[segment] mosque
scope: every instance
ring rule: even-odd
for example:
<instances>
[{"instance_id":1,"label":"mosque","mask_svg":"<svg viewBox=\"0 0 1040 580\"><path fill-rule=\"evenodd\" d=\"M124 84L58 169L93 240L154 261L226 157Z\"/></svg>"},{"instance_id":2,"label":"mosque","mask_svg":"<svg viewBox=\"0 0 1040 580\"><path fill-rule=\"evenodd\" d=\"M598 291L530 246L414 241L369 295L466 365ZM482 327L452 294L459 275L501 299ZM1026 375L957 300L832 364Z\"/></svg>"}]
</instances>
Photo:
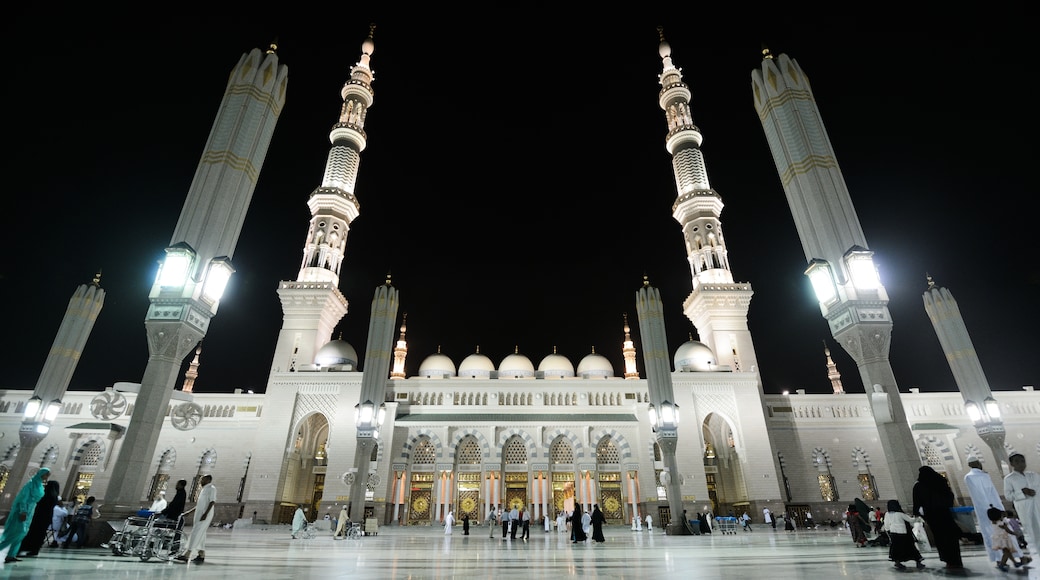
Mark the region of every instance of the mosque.
<instances>
[{"instance_id":1,"label":"mosque","mask_svg":"<svg viewBox=\"0 0 1040 580\"><path fill-rule=\"evenodd\" d=\"M672 212L682 229L694 289L682 306L700 336L666 353L678 435L673 468L666 462L655 428L664 409L652 407L650 380L636 370L646 348L632 339L635 320L619 322L616 346L624 356L621 370L595 350L574 361L556 351L532 359L517 350L497 362L478 350L457 362L442 353L424 353L417 374L406 376L407 324L393 309L391 339L367 347L386 350L387 373L359 368L356 347L331 335L347 308L338 286L349 223L359 214L354 188L366 137L363 128L372 100L369 38L342 91L343 107L331 133L332 144L322 182L307 201L311 215L299 276L277 286L284 316L265 393L192 393L202 349L194 339L187 350L195 356L182 385L163 400L149 441L135 437L131 421L147 412L142 384L120 383L99 392L61 392L59 406L30 446L27 432L41 425L35 404L52 398L20 390L0 391L0 476L6 498L18 487L8 480L20 458L26 475L43 466L76 497L95 496L103 507L113 487L130 478L144 483L135 494L142 506L179 479L188 479L190 498L197 494L201 477L210 473L220 494L216 521L232 522L246 517L288 523L298 503L317 519L364 495L364 513L382 525L438 526L449 513L481 522L493 506L525 507L537 522L573 505L600 506L611 524L630 525L649 514L662 525L675 519L673 490L680 491L682 511L693 513L787 513L802 522L809 511L817 521L838 519L855 497L882 505L899 487L878 418L883 393L846 394L828 349L821 370L833 385L833 394L764 394L747 317L752 291L750 283L733 280L721 218L722 200L709 183L689 105L689 91L662 38L661 98L678 194ZM1040 464L1040 397L1027 388L997 393L983 426L962 392L898 392L895 417L909 431L915 459L946 475L963 503L967 455L979 455L995 478L1006 472L1005 455L1014 449ZM756 90L801 82L795 61L765 55ZM250 71L278 71L277 54L253 50L232 71L232 84ZM255 75L253 95L277 92L279 75ZM99 302L103 292L96 280L78 289L73 302ZM372 422L372 446L358 446L360 424ZM130 453L145 454L139 468L118 468ZM371 383L383 397L365 399ZM379 288L372 309L381 307Z\"/></svg>"}]
</instances>

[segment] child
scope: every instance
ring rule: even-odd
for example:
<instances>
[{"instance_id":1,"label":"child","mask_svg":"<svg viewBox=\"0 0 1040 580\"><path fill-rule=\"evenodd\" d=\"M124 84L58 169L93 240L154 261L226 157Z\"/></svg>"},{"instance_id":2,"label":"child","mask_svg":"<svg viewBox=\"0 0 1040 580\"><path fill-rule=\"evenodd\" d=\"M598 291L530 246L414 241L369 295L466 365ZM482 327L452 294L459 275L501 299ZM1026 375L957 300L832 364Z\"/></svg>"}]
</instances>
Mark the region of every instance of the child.
<instances>
[{"instance_id":1,"label":"child","mask_svg":"<svg viewBox=\"0 0 1040 580\"><path fill-rule=\"evenodd\" d=\"M1021 524L1014 511L1007 511L1006 522L1008 525L1008 531L1016 536L1020 549L1024 550L1029 546L1025 539L1023 530Z\"/></svg>"},{"instance_id":2,"label":"child","mask_svg":"<svg viewBox=\"0 0 1040 580\"><path fill-rule=\"evenodd\" d=\"M991 505L987 511L987 514L993 526L993 531L991 541L991 549L1002 552L1002 558L997 564L997 568L1006 573L1009 569L1007 563L1010 559L1016 568L1018 568L1032 561L1028 556L1022 556L1017 562L1012 555L1016 550L1016 542L1011 539L1011 535L1007 523L1007 514L1002 510Z\"/></svg>"},{"instance_id":3,"label":"child","mask_svg":"<svg viewBox=\"0 0 1040 580\"><path fill-rule=\"evenodd\" d=\"M903 512L901 506L897 500L889 500L887 505L888 511L883 517L882 530L888 533L890 539L889 552L889 558L897 569L904 569L907 567L901 562L914 559L917 568L924 568L923 558L916 545L916 540L912 530L914 519Z\"/></svg>"}]
</instances>

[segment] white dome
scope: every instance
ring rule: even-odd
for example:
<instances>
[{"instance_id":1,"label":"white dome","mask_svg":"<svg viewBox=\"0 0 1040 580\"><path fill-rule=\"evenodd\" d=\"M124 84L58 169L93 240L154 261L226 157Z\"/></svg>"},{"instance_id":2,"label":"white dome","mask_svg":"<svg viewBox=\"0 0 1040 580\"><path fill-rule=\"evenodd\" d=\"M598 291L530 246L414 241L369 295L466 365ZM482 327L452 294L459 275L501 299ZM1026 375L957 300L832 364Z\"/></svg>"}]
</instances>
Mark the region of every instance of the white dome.
<instances>
[{"instance_id":1,"label":"white dome","mask_svg":"<svg viewBox=\"0 0 1040 580\"><path fill-rule=\"evenodd\" d=\"M606 357L598 354L594 351L586 356L579 362L577 369L577 375L583 378L606 378L614 376L614 371L612 365Z\"/></svg>"},{"instance_id":2,"label":"white dome","mask_svg":"<svg viewBox=\"0 0 1040 580\"><path fill-rule=\"evenodd\" d=\"M456 376L456 367L452 360L447 356L438 352L438 353L426 357L420 365L418 375L424 378L452 378Z\"/></svg>"},{"instance_id":3,"label":"white dome","mask_svg":"<svg viewBox=\"0 0 1040 580\"><path fill-rule=\"evenodd\" d=\"M500 379L509 378L514 378L518 379L534 377L534 368L533 364L527 356L514 352L503 359L498 369L498 376Z\"/></svg>"},{"instance_id":4,"label":"white dome","mask_svg":"<svg viewBox=\"0 0 1040 580\"><path fill-rule=\"evenodd\" d=\"M460 364L458 368L458 376L461 378L490 378L491 374L494 370L494 364L486 355L480 354L478 348L477 352L466 357Z\"/></svg>"},{"instance_id":5,"label":"white dome","mask_svg":"<svg viewBox=\"0 0 1040 580\"><path fill-rule=\"evenodd\" d=\"M681 372L699 372L717 370L717 360L714 354L709 347L702 343L691 339L687 342L681 345L676 351L674 357L674 366L676 371Z\"/></svg>"},{"instance_id":6,"label":"white dome","mask_svg":"<svg viewBox=\"0 0 1040 580\"><path fill-rule=\"evenodd\" d=\"M555 352L543 358L538 367L538 371L542 373L545 379L573 378L575 375L573 364L565 356L557 354Z\"/></svg>"},{"instance_id":7,"label":"white dome","mask_svg":"<svg viewBox=\"0 0 1040 580\"><path fill-rule=\"evenodd\" d=\"M357 361L358 357L355 348L347 342L341 339L336 339L325 344L316 354L314 360L314 364L324 367L349 365L353 370L357 370Z\"/></svg>"}]
</instances>

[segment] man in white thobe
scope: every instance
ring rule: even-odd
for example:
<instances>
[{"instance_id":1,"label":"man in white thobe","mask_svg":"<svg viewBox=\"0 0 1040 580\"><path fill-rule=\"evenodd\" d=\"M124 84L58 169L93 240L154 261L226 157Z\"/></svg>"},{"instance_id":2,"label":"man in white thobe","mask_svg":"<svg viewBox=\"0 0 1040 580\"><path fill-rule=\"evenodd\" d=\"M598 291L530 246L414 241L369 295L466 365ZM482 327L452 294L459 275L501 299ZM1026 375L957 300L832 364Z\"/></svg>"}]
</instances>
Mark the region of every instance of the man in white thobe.
<instances>
[{"instance_id":1,"label":"man in white thobe","mask_svg":"<svg viewBox=\"0 0 1040 580\"><path fill-rule=\"evenodd\" d=\"M449 535L452 534L454 522L453 512L449 511L445 519L444 533Z\"/></svg>"},{"instance_id":2,"label":"man in white thobe","mask_svg":"<svg viewBox=\"0 0 1040 580\"><path fill-rule=\"evenodd\" d=\"M1013 470L1004 479L1004 485L1005 497L1014 503L1015 511L1022 526L1028 541L1036 548L1040 543L1040 501L1037 497L1037 491L1040 487L1040 474L1033 471L1026 471L1026 457L1021 453L1013 453L1009 458L1009 463Z\"/></svg>"},{"instance_id":3,"label":"man in white thobe","mask_svg":"<svg viewBox=\"0 0 1040 580\"><path fill-rule=\"evenodd\" d=\"M652 533L653 531L653 520L652 516L648 513L646 516L645 521L646 521L647 531Z\"/></svg>"},{"instance_id":4,"label":"man in white thobe","mask_svg":"<svg viewBox=\"0 0 1040 580\"><path fill-rule=\"evenodd\" d=\"M196 506L183 514L194 513L192 529L187 545L187 549L181 554L175 558L176 561L185 562L191 561L199 565L205 561L205 542L209 527L215 514L215 506L217 498L217 492L212 483L212 476L208 474L201 477L200 482L203 486L199 494ZM197 552L197 556L193 561L189 558L193 552Z\"/></svg>"},{"instance_id":5,"label":"man in white thobe","mask_svg":"<svg viewBox=\"0 0 1040 580\"><path fill-rule=\"evenodd\" d=\"M166 508L168 504L165 498L165 491L160 491L159 494L153 502L149 510L150 511L157 514L161 512Z\"/></svg>"},{"instance_id":6,"label":"man in white thobe","mask_svg":"<svg viewBox=\"0 0 1040 580\"><path fill-rule=\"evenodd\" d=\"M991 506L1004 511L1003 501L989 474L983 470L980 459L974 455L968 455L969 472L965 475L964 480L971 499L974 511L987 553L991 561L996 562L1002 559L1002 554L998 551L992 549L992 537L993 527L986 512ZM1014 558L1018 559L1021 555L1016 549Z\"/></svg>"}]
</instances>

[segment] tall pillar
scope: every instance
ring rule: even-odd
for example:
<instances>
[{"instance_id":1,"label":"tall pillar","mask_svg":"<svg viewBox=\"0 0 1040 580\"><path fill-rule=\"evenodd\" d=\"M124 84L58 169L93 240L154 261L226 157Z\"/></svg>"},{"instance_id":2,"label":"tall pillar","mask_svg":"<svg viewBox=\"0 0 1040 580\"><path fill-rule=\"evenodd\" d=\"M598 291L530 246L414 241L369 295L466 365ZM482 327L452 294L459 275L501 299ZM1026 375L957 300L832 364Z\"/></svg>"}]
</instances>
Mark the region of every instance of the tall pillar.
<instances>
[{"instance_id":1,"label":"tall pillar","mask_svg":"<svg viewBox=\"0 0 1040 580\"><path fill-rule=\"evenodd\" d=\"M882 447L885 451L896 489L881 491L907 505L912 501L912 490L921 462L906 417L896 380L889 361L892 332L887 293L880 280L853 204L842 175L806 75L794 60L783 54L775 58L765 49L761 68L752 72L753 99L780 177L808 265L805 273L809 278L833 337L855 361L870 401ZM874 75L870 80L884 82L884 78L864 69L863 75Z\"/></svg>"},{"instance_id":2,"label":"tall pillar","mask_svg":"<svg viewBox=\"0 0 1040 580\"><path fill-rule=\"evenodd\" d=\"M0 514L9 514L14 497L28 479L25 475L37 445L47 436L54 418L61 408L61 400L67 389L86 343L104 303L105 291L99 287L101 273L97 273L90 284L80 285L71 297L66 312L40 374L31 401L32 407L27 405L26 414L20 427L18 453L9 471L8 480L0 500Z\"/></svg>"},{"instance_id":3,"label":"tall pillar","mask_svg":"<svg viewBox=\"0 0 1040 580\"><path fill-rule=\"evenodd\" d=\"M137 512L145 495L159 433L170 410L169 403L178 379L181 363L205 335L217 311L223 290L233 271L231 261L275 126L285 100L288 73L285 65L279 65L274 44L265 54L257 48L242 56L230 75L224 96L162 264L149 295L150 303L144 322L150 354L126 434L127 443L115 463L104 499L110 516Z\"/></svg>"}]
</instances>

